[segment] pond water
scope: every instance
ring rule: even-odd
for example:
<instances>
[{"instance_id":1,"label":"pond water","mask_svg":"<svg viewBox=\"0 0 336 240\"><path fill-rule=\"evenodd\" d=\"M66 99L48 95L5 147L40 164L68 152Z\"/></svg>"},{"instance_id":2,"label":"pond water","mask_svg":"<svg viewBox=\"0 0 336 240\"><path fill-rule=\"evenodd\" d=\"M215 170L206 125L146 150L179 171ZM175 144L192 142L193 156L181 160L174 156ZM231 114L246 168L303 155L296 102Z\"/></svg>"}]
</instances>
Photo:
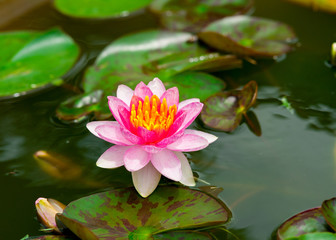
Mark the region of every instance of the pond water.
<instances>
[{"instance_id":1,"label":"pond water","mask_svg":"<svg viewBox=\"0 0 336 240\"><path fill-rule=\"evenodd\" d=\"M324 200L335 196L336 178L335 134L336 124L336 81L334 71L326 66L329 54L331 43L336 40L336 32L333 26L336 16L314 11L282 1L256 0L254 15L281 21L293 27L300 41L297 49L278 62L268 61L258 61L258 66L245 63L243 69L222 72L215 74L225 80L231 88L241 86L254 79L259 86L257 103L252 110L259 119L262 130L262 136L258 137L253 134L244 122L231 134L204 129L198 121L191 126L217 135L219 139L204 150L189 154L193 169L202 181L199 186L210 184L224 189L219 196L229 206L233 213L233 218L228 227L240 233L241 239L270 239L274 230L286 219L296 213L319 205ZM112 186L128 186L132 184L130 174L122 168L114 170L99 169L95 165L96 159L111 145L90 134L85 127L86 122L75 124L64 124L55 118L55 110L58 104L74 93L66 87L56 87L31 96L9 101L0 102L0 180L2 211L0 239L19 239L28 234L32 236L41 234L35 212L34 201L39 197L50 197L65 203ZM60 26L79 43L84 52L79 65L67 77L68 83L78 83L85 67L91 64L102 49L114 39L127 33L142 29L154 28L158 25L150 14L142 14L125 19L102 21L86 21L72 20L59 14L49 7L45 6L16 20L0 30L27 29L39 29L44 30L56 25ZM33 154L39 150L45 150L59 153L72 160L74 164L80 166L80 173L69 179L55 178L45 173L33 158ZM285 96L294 108L293 113L282 105L280 99Z\"/></svg>"}]
</instances>

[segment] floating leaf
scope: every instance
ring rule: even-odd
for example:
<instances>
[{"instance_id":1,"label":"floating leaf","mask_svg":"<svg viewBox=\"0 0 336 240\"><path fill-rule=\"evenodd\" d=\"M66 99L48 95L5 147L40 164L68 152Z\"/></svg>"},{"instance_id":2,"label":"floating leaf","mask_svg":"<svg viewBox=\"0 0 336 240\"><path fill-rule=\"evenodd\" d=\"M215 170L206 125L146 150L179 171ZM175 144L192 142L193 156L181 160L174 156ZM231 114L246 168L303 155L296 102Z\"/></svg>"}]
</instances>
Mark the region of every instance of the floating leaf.
<instances>
[{"instance_id":1,"label":"floating leaf","mask_svg":"<svg viewBox=\"0 0 336 240\"><path fill-rule=\"evenodd\" d=\"M332 13L336 13L336 2L332 0L286 0L288 1L305 6L313 8L313 10L318 11L324 11Z\"/></svg>"},{"instance_id":2,"label":"floating leaf","mask_svg":"<svg viewBox=\"0 0 336 240\"><path fill-rule=\"evenodd\" d=\"M54 29L43 33L20 31L22 32L9 32L0 34L0 42L1 46L7 46L2 48L0 60L0 98L6 98L15 97L32 92L50 85L58 85L62 83L61 77L73 66L79 54L79 49L71 38L58 29Z\"/></svg>"},{"instance_id":3,"label":"floating leaf","mask_svg":"<svg viewBox=\"0 0 336 240\"><path fill-rule=\"evenodd\" d=\"M246 56L265 57L272 57L282 55L291 50L291 46L289 44L294 42L296 38L295 34L291 28L285 24L271 20L248 16L232 16L212 23L206 27L198 34L200 39L210 46L221 51L230 52L240 55Z\"/></svg>"},{"instance_id":4,"label":"floating leaf","mask_svg":"<svg viewBox=\"0 0 336 240\"><path fill-rule=\"evenodd\" d=\"M59 219L73 232L79 237L86 240L103 238L116 239L151 239L152 235L172 230L219 225L227 222L231 217L231 213L224 203L215 198L205 193L187 188L180 188L172 186L164 186L159 188L151 195L147 198L141 198L133 188L119 189L96 194L82 198L71 203L66 207L62 214L58 215Z\"/></svg>"},{"instance_id":5,"label":"floating leaf","mask_svg":"<svg viewBox=\"0 0 336 240\"><path fill-rule=\"evenodd\" d=\"M54 4L57 10L64 14L72 17L87 18L107 18L128 16L131 12L137 11L147 6L152 0L125 0L121 1L111 0L70 0L72 1L66 0L55 0Z\"/></svg>"},{"instance_id":6,"label":"floating leaf","mask_svg":"<svg viewBox=\"0 0 336 240\"><path fill-rule=\"evenodd\" d=\"M252 107L256 100L257 94L257 82L251 81L247 84L246 84L242 90L237 90L219 93L210 97L204 102L204 106L201 113L201 119L205 125L218 130L227 131L231 132L239 125L242 119L243 114L245 114L250 107Z\"/></svg>"},{"instance_id":7,"label":"floating leaf","mask_svg":"<svg viewBox=\"0 0 336 240\"><path fill-rule=\"evenodd\" d=\"M307 233L320 232L328 232L328 226L322 214L322 211L320 207L304 211L294 216L287 220L278 228L277 233L277 240L284 240L288 239L292 237L298 237L302 235Z\"/></svg>"},{"instance_id":8,"label":"floating leaf","mask_svg":"<svg viewBox=\"0 0 336 240\"><path fill-rule=\"evenodd\" d=\"M285 240L336 240L336 234L328 232L317 232L315 233L310 233L302 235L298 237L288 238Z\"/></svg>"},{"instance_id":9,"label":"floating leaf","mask_svg":"<svg viewBox=\"0 0 336 240\"><path fill-rule=\"evenodd\" d=\"M325 200L322 204L321 209L322 207L322 212L325 219L329 226L334 230L336 230L336 198L332 198L328 200Z\"/></svg>"},{"instance_id":10,"label":"floating leaf","mask_svg":"<svg viewBox=\"0 0 336 240\"><path fill-rule=\"evenodd\" d=\"M196 0L192 1L188 0L155 0L150 4L149 8L153 13L157 14L161 21L162 25L171 30L183 30L191 32L197 32L210 23L218 19L232 15L240 14L244 14L252 8L253 4L252 0Z\"/></svg>"},{"instance_id":11,"label":"floating leaf","mask_svg":"<svg viewBox=\"0 0 336 240\"><path fill-rule=\"evenodd\" d=\"M117 87L121 84L125 84L133 89L140 81L147 83L155 77L159 77L165 83L167 87L178 85L177 79L188 85L188 88L183 89L181 95L181 100L192 97L197 97L202 100L211 95L216 93L225 87L224 82L219 79L207 74L190 72L182 73L191 70L196 70L214 68L224 69L241 66L241 61L231 55L226 57L217 53L211 53L206 49L199 46L191 33L161 31L156 30L142 32L123 37L115 41L106 48L100 55L93 66L89 68L85 75L83 87L85 93L68 100L61 104L56 113L60 119L71 120L84 117L94 112L96 119L105 119L112 116L106 102L107 97L115 94ZM213 86L201 91L198 87L205 86L205 82L211 82ZM210 54L215 55L210 58ZM177 74L184 74L180 76Z\"/></svg>"}]
</instances>

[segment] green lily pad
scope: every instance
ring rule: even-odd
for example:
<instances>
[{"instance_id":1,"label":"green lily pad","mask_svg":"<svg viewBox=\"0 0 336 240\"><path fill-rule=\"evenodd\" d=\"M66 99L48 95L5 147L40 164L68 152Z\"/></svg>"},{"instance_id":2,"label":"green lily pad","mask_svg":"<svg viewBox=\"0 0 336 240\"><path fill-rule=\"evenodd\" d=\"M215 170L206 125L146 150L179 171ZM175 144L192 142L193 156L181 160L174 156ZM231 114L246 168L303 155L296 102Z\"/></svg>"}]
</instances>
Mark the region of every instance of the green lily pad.
<instances>
[{"instance_id":1,"label":"green lily pad","mask_svg":"<svg viewBox=\"0 0 336 240\"><path fill-rule=\"evenodd\" d=\"M137 11L147 6L152 0L123 0L125 1L107 0L55 0L54 5L57 10L64 14L72 17L85 18L108 18L128 16L131 12Z\"/></svg>"},{"instance_id":2,"label":"green lily pad","mask_svg":"<svg viewBox=\"0 0 336 240\"><path fill-rule=\"evenodd\" d=\"M219 93L210 97L204 102L204 106L200 115L201 119L205 125L211 128L223 131L231 132L239 125L241 121L243 116L247 111L255 103L257 95L257 82L251 81L247 84L246 84L242 90L236 90L224 92Z\"/></svg>"},{"instance_id":3,"label":"green lily pad","mask_svg":"<svg viewBox=\"0 0 336 240\"><path fill-rule=\"evenodd\" d=\"M298 237L302 235L307 233L322 232L328 232L328 225L325 220L322 214L322 211L320 207L304 211L292 217L287 220L278 228L277 232L277 236L278 240L284 240L289 239L293 237Z\"/></svg>"},{"instance_id":4,"label":"green lily pad","mask_svg":"<svg viewBox=\"0 0 336 240\"><path fill-rule=\"evenodd\" d=\"M331 13L336 13L336 3L335 1L327 0L308 0L310 1L304 0L286 0L306 7L314 8L312 9L315 11L323 11Z\"/></svg>"},{"instance_id":5,"label":"green lily pad","mask_svg":"<svg viewBox=\"0 0 336 240\"><path fill-rule=\"evenodd\" d=\"M181 100L192 97L197 97L203 100L207 97L218 92L226 86L223 81L208 74L188 72L183 75L188 80L184 80L178 75L190 70L211 69L215 68L224 69L233 68L241 66L241 61L232 55L228 56L210 52L206 49L202 47L194 40L194 36L189 33L152 30L129 35L116 40L105 49L97 59L94 65L88 69L85 75L83 85L84 93L62 103L57 110L56 114L61 119L69 121L82 118L90 114L94 114L96 119L105 119L112 116L105 100L107 96L115 95L116 89L120 84L124 84L133 89L141 81L147 83L155 77L159 77L168 87L178 85L176 79L182 81L190 87L182 90ZM203 85L208 81L214 85L206 90L201 91L195 88ZM201 96L196 95L196 91ZM214 56L210 57L212 53Z\"/></svg>"},{"instance_id":6,"label":"green lily pad","mask_svg":"<svg viewBox=\"0 0 336 240\"><path fill-rule=\"evenodd\" d=\"M168 29L173 30L184 30L190 32L199 32L203 27L216 20L229 16L240 14L244 14L252 8L253 4L253 0L192 0L155 0L150 4L149 8L152 12L158 15L163 26Z\"/></svg>"},{"instance_id":7,"label":"green lily pad","mask_svg":"<svg viewBox=\"0 0 336 240\"><path fill-rule=\"evenodd\" d=\"M322 213L326 221L333 230L336 230L336 198L332 198L328 200L325 200L322 204L321 209L322 207Z\"/></svg>"},{"instance_id":8,"label":"green lily pad","mask_svg":"<svg viewBox=\"0 0 336 240\"><path fill-rule=\"evenodd\" d=\"M231 213L224 203L217 199L200 191L194 190L188 188L171 186L162 186L147 198L143 198L138 195L134 188L121 189L113 190L92 195L80 199L70 203L58 217L62 222L66 226L81 239L100 239L104 238L115 239L152 239L152 235L173 230L186 229L225 224L231 217Z\"/></svg>"},{"instance_id":9,"label":"green lily pad","mask_svg":"<svg viewBox=\"0 0 336 240\"><path fill-rule=\"evenodd\" d=\"M336 234L328 232L317 232L315 233L310 233L302 235L298 237L288 238L285 240L336 240Z\"/></svg>"},{"instance_id":10,"label":"green lily pad","mask_svg":"<svg viewBox=\"0 0 336 240\"><path fill-rule=\"evenodd\" d=\"M214 22L207 26L198 34L200 39L210 46L221 51L230 52L243 56L266 57L280 56L288 52L293 48L289 44L296 42L296 36L292 29L287 25L276 21L260 18L248 16L232 16Z\"/></svg>"},{"instance_id":11,"label":"green lily pad","mask_svg":"<svg viewBox=\"0 0 336 240\"><path fill-rule=\"evenodd\" d=\"M58 29L53 29L43 33L23 31L17 32L9 32L0 34L0 44L7 47L2 48L0 60L0 98L7 98L16 97L36 91L51 85L60 85L63 81L61 78L74 64L79 55L79 48L70 37Z\"/></svg>"}]
</instances>

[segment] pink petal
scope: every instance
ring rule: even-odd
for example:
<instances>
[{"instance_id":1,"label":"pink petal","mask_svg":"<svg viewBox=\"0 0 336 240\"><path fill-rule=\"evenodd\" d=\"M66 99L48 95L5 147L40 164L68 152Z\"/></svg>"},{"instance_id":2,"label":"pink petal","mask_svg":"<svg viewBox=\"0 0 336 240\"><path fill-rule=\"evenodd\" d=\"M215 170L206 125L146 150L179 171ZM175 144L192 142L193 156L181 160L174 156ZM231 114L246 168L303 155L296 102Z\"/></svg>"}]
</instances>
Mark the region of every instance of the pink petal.
<instances>
[{"instance_id":1,"label":"pink petal","mask_svg":"<svg viewBox=\"0 0 336 240\"><path fill-rule=\"evenodd\" d=\"M189 104L178 110L177 115L177 116L181 114L182 113L186 113L186 116L183 122L177 131L178 131L182 130L186 128L194 121L201 111L203 107L203 104L199 102L193 102Z\"/></svg>"},{"instance_id":2,"label":"pink petal","mask_svg":"<svg viewBox=\"0 0 336 240\"><path fill-rule=\"evenodd\" d=\"M116 94L116 97L120 99L124 102L129 106L133 95L133 90L127 86L122 84L118 86Z\"/></svg>"},{"instance_id":3,"label":"pink petal","mask_svg":"<svg viewBox=\"0 0 336 240\"><path fill-rule=\"evenodd\" d=\"M155 142L159 140L159 136L155 131L151 131L143 127L138 127L137 131L137 135L142 139L144 143L151 143Z\"/></svg>"},{"instance_id":4,"label":"pink petal","mask_svg":"<svg viewBox=\"0 0 336 240\"><path fill-rule=\"evenodd\" d=\"M124 137L135 145L139 145L144 144L144 142L141 138L134 134L132 132L125 128L121 128L121 131Z\"/></svg>"},{"instance_id":5,"label":"pink petal","mask_svg":"<svg viewBox=\"0 0 336 240\"><path fill-rule=\"evenodd\" d=\"M181 162L182 173L182 177L180 181L183 184L187 186L195 186L195 183L192 171L189 163L187 159L183 153L179 152L174 152L177 157L178 157Z\"/></svg>"},{"instance_id":6,"label":"pink petal","mask_svg":"<svg viewBox=\"0 0 336 240\"><path fill-rule=\"evenodd\" d=\"M158 184L160 180L161 174L155 169L151 163L148 163L146 166L139 170L132 173L133 184L140 195L144 198L148 196L154 191Z\"/></svg>"},{"instance_id":7,"label":"pink petal","mask_svg":"<svg viewBox=\"0 0 336 240\"><path fill-rule=\"evenodd\" d=\"M130 147L128 146L122 146L114 145L108 149L101 155L96 164L98 167L105 168L116 168L121 166L124 165L124 161L123 161L125 153Z\"/></svg>"},{"instance_id":8,"label":"pink petal","mask_svg":"<svg viewBox=\"0 0 336 240\"><path fill-rule=\"evenodd\" d=\"M189 152L193 151L197 151L203 149L209 145L208 141L204 138L200 136L196 135L193 135L185 134L176 141L175 142L168 145L167 144L167 149L174 151Z\"/></svg>"},{"instance_id":9,"label":"pink petal","mask_svg":"<svg viewBox=\"0 0 336 240\"><path fill-rule=\"evenodd\" d=\"M162 95L166 90L164 85L160 79L158 78L154 78L153 80L149 82L147 86L150 88L154 95L158 96L160 98Z\"/></svg>"},{"instance_id":10,"label":"pink petal","mask_svg":"<svg viewBox=\"0 0 336 240\"><path fill-rule=\"evenodd\" d=\"M124 164L127 170L133 172L133 171L137 171L141 169L147 165L150 160L150 154L144 150L139 146L134 146L130 148L129 148L125 154L124 157Z\"/></svg>"},{"instance_id":11,"label":"pink petal","mask_svg":"<svg viewBox=\"0 0 336 240\"><path fill-rule=\"evenodd\" d=\"M166 177L175 181L180 181L182 177L181 163L179 159L177 157L172 151L165 149L157 153L152 154L152 156L151 161L153 165L160 173Z\"/></svg>"},{"instance_id":12,"label":"pink petal","mask_svg":"<svg viewBox=\"0 0 336 240\"><path fill-rule=\"evenodd\" d=\"M151 153L157 153L162 150L164 149L162 148L160 148L153 145L143 145L142 147L146 152Z\"/></svg>"},{"instance_id":13,"label":"pink petal","mask_svg":"<svg viewBox=\"0 0 336 240\"><path fill-rule=\"evenodd\" d=\"M181 124L183 123L186 116L186 113L182 113L177 119L176 118L173 124L170 128L166 137L156 144L157 147L164 148L169 144L175 142L178 138L182 136L184 132L184 130L182 130L178 132L176 131L179 129Z\"/></svg>"},{"instance_id":14,"label":"pink petal","mask_svg":"<svg viewBox=\"0 0 336 240\"><path fill-rule=\"evenodd\" d=\"M127 145L125 146L131 145L135 145L127 139L126 139L122 133L121 128L119 124L112 124L110 125L101 125L95 128L95 131L98 135L98 137L106 141L113 143L117 145Z\"/></svg>"},{"instance_id":15,"label":"pink petal","mask_svg":"<svg viewBox=\"0 0 336 240\"><path fill-rule=\"evenodd\" d=\"M193 99L188 99L183 101L179 103L178 108L179 109L180 109L191 103L195 102L199 102L201 101L197 98L191 98Z\"/></svg>"},{"instance_id":16,"label":"pink petal","mask_svg":"<svg viewBox=\"0 0 336 240\"><path fill-rule=\"evenodd\" d=\"M139 101L143 102L145 100L139 97L140 96L133 95L131 99L130 105L130 109L132 109L132 105L134 104L135 106L136 111L138 109Z\"/></svg>"},{"instance_id":17,"label":"pink petal","mask_svg":"<svg viewBox=\"0 0 336 240\"><path fill-rule=\"evenodd\" d=\"M118 113L119 113L120 121L121 125L130 130L132 126L131 127L130 116L130 111L128 110L123 106L119 106Z\"/></svg>"},{"instance_id":18,"label":"pink petal","mask_svg":"<svg viewBox=\"0 0 336 240\"><path fill-rule=\"evenodd\" d=\"M86 127L87 127L89 131L97 137L99 137L98 133L95 131L96 127L105 125L112 126L110 125L115 126L120 126L118 122L114 121L93 121L88 123L87 123Z\"/></svg>"},{"instance_id":19,"label":"pink petal","mask_svg":"<svg viewBox=\"0 0 336 240\"><path fill-rule=\"evenodd\" d=\"M149 100L153 95L153 94L150 88L146 86L143 82L140 82L136 87L134 91L134 95L135 95L143 99L147 96L149 97Z\"/></svg>"},{"instance_id":20,"label":"pink petal","mask_svg":"<svg viewBox=\"0 0 336 240\"><path fill-rule=\"evenodd\" d=\"M195 135L205 138L208 142L209 144L212 143L218 139L218 137L214 135L204 132L196 130L186 129L184 133L187 134Z\"/></svg>"},{"instance_id":21,"label":"pink petal","mask_svg":"<svg viewBox=\"0 0 336 240\"><path fill-rule=\"evenodd\" d=\"M171 106L176 105L177 108L179 104L179 93L177 87L174 87L169 89L165 92L163 94L160 98L161 103L165 97L167 102L168 107Z\"/></svg>"},{"instance_id":22,"label":"pink petal","mask_svg":"<svg viewBox=\"0 0 336 240\"><path fill-rule=\"evenodd\" d=\"M127 109L129 112L129 106L124 102L118 98L113 96L108 96L108 103L110 110L112 113L117 122L123 126L123 124L120 119L119 111L119 107L123 107Z\"/></svg>"}]
</instances>

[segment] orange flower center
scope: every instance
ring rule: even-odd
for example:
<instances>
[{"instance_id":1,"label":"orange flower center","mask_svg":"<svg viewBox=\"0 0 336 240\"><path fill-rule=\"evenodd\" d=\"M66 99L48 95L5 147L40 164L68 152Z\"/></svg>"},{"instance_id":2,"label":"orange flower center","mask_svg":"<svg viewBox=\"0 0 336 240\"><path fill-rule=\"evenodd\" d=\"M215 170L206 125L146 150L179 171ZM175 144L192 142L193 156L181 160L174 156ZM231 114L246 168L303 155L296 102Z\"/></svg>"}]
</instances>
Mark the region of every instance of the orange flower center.
<instances>
[{"instance_id":1,"label":"orange flower center","mask_svg":"<svg viewBox=\"0 0 336 240\"><path fill-rule=\"evenodd\" d=\"M165 98L161 102L159 98L155 95L153 95L150 100L148 96L146 96L144 101L139 101L137 109L134 103L132 106L130 120L132 124L135 128L143 127L151 131L164 130L168 130L174 121L175 115L177 111L177 108L175 104L168 109L167 103Z\"/></svg>"}]
</instances>

